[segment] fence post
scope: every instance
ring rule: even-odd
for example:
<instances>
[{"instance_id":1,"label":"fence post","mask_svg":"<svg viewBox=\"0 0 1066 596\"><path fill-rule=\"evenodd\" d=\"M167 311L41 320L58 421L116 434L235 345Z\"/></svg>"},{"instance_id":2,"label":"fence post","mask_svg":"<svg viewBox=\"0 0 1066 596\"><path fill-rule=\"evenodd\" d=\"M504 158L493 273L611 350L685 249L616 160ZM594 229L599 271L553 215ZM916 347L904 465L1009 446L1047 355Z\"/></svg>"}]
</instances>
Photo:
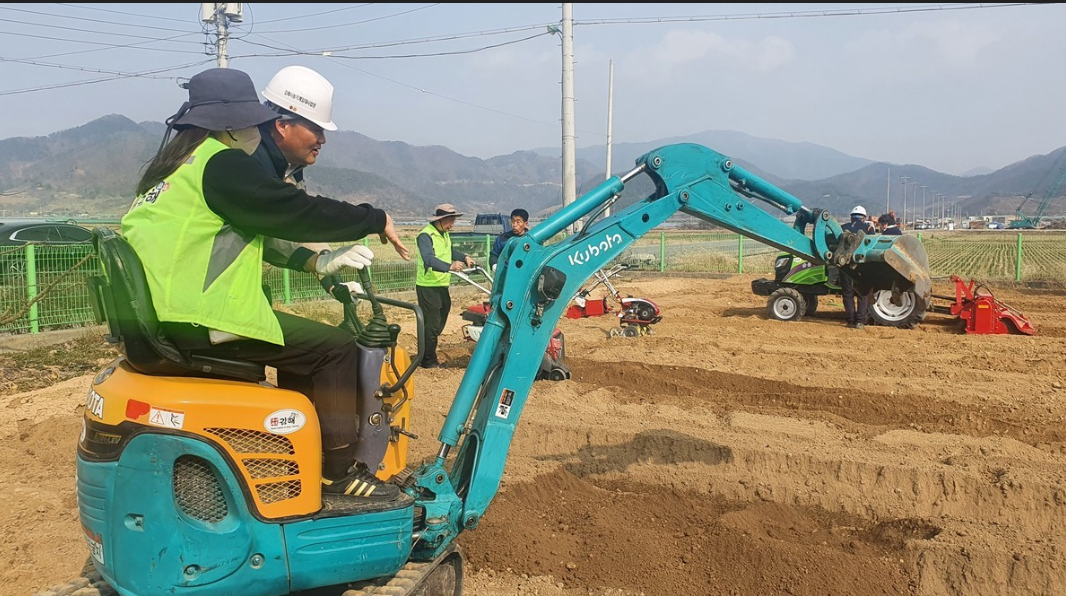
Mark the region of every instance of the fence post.
<instances>
[{"instance_id":1,"label":"fence post","mask_svg":"<svg viewBox=\"0 0 1066 596\"><path fill-rule=\"evenodd\" d=\"M290 270L286 268L282 268L283 282L283 304L291 304L292 302L291 275Z\"/></svg>"},{"instance_id":2,"label":"fence post","mask_svg":"<svg viewBox=\"0 0 1066 596\"><path fill-rule=\"evenodd\" d=\"M744 239L743 235L738 234L738 274L743 274L743 251Z\"/></svg>"},{"instance_id":3,"label":"fence post","mask_svg":"<svg viewBox=\"0 0 1066 596\"><path fill-rule=\"evenodd\" d=\"M1018 232L1017 237L1016 264L1015 281L1020 282L1022 278L1022 246L1023 242L1022 237L1022 233Z\"/></svg>"},{"instance_id":4,"label":"fence post","mask_svg":"<svg viewBox=\"0 0 1066 596\"><path fill-rule=\"evenodd\" d=\"M660 234L660 273L665 272L665 232L661 231Z\"/></svg>"},{"instance_id":5,"label":"fence post","mask_svg":"<svg viewBox=\"0 0 1066 596\"><path fill-rule=\"evenodd\" d=\"M37 296L37 283L35 249L34 243L27 243L25 250L25 259L27 279L27 300L32 303L28 312L28 318L30 325L30 333L40 333L38 310L38 304L35 300Z\"/></svg>"}]
</instances>

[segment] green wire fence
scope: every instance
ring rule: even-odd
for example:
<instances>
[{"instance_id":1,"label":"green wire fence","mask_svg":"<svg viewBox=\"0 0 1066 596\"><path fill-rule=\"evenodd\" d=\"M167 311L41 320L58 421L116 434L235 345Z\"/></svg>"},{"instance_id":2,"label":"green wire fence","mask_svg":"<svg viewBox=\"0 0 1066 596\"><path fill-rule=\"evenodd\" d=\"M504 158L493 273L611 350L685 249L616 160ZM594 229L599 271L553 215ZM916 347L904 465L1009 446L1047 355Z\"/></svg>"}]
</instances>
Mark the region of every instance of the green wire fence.
<instances>
[{"instance_id":1,"label":"green wire fence","mask_svg":"<svg viewBox=\"0 0 1066 596\"><path fill-rule=\"evenodd\" d=\"M85 279L99 269L91 245L30 245L0 248L0 334L31 333L96 324ZM1019 232L967 230L922 232L918 235L926 248L932 278L945 278L952 275L984 281L1059 282L1066 278L1066 231L1033 231ZM742 274L773 275L773 260L780 251L754 240L728 231L666 231L643 236L626 249L615 261L629 264L632 269L653 274ZM376 251L372 274L375 290L385 295L413 291L416 277L415 237L402 238L412 253L411 261L403 261L390 246L378 246L376 239L364 241ZM329 299L313 275L264 265L264 281L276 305ZM494 236L462 236L454 240L453 246L486 266Z\"/></svg>"}]
</instances>

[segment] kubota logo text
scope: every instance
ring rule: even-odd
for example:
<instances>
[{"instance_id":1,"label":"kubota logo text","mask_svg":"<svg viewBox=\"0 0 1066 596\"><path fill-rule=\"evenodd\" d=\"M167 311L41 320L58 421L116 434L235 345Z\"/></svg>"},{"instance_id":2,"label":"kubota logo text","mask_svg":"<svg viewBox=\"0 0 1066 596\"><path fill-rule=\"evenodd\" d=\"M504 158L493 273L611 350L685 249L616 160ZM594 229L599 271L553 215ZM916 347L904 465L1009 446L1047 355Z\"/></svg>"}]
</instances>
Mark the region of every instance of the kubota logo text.
<instances>
[{"instance_id":1,"label":"kubota logo text","mask_svg":"<svg viewBox=\"0 0 1066 596\"><path fill-rule=\"evenodd\" d=\"M586 263L591 259L596 257L612 248L617 244L621 244L623 240L622 236L617 233L606 235L604 239L598 243L593 242L586 245L585 249L578 249L568 257L571 265L582 265Z\"/></svg>"}]
</instances>

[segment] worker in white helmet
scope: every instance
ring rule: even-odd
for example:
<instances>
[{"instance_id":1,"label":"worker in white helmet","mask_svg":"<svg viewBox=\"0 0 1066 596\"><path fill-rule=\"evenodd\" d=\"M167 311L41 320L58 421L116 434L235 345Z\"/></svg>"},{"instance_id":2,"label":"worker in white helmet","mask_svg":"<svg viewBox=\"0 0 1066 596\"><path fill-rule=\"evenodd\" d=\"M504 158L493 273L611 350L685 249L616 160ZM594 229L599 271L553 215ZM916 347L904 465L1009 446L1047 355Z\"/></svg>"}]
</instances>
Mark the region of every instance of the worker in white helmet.
<instances>
[{"instance_id":1,"label":"worker in white helmet","mask_svg":"<svg viewBox=\"0 0 1066 596\"><path fill-rule=\"evenodd\" d=\"M856 287L855 280L846 271L842 270L840 276L840 281L845 312L847 321L846 326L850 328L863 329L868 318L869 303L868 292ZM862 205L856 205L850 212L850 221L842 226L843 231L851 233L875 234L876 230L871 222L867 221L867 211Z\"/></svg>"},{"instance_id":2,"label":"worker in white helmet","mask_svg":"<svg viewBox=\"0 0 1066 596\"><path fill-rule=\"evenodd\" d=\"M262 91L265 106L280 115L277 119L259 125L261 143L252 155L269 174L305 190L304 169L315 163L320 149L326 142L325 132L338 130L332 119L332 110L334 86L315 70L302 66L287 66L277 72ZM278 370L278 385L288 389L301 391L310 397L313 393L309 378ZM329 253L331 244L318 242L306 242L301 245L317 253ZM319 277L323 287L328 293L332 293L335 279L330 277ZM362 293L362 287L356 280L344 283L348 291Z\"/></svg>"},{"instance_id":3,"label":"worker in white helmet","mask_svg":"<svg viewBox=\"0 0 1066 596\"><path fill-rule=\"evenodd\" d=\"M303 188L303 169L314 164L321 148L326 142L325 131L336 131L337 127L332 120L332 111L334 87L318 72L304 66L288 66L277 72L262 92L265 105L279 114L279 119L260 125L262 141L254 156L268 171L280 178Z\"/></svg>"},{"instance_id":4,"label":"worker in white helmet","mask_svg":"<svg viewBox=\"0 0 1066 596\"><path fill-rule=\"evenodd\" d=\"M271 175L305 190L304 169L314 163L322 146L326 143L325 131L336 131L337 127L332 120L332 110L334 87L318 72L303 66L288 66L278 71L263 90L264 105L279 114L279 118L259 125L262 141L253 156ZM306 247L316 252L330 250L330 245L326 243L302 243ZM354 281L349 283L353 291L362 292L362 288ZM322 280L326 291L330 291L330 280Z\"/></svg>"}]
</instances>

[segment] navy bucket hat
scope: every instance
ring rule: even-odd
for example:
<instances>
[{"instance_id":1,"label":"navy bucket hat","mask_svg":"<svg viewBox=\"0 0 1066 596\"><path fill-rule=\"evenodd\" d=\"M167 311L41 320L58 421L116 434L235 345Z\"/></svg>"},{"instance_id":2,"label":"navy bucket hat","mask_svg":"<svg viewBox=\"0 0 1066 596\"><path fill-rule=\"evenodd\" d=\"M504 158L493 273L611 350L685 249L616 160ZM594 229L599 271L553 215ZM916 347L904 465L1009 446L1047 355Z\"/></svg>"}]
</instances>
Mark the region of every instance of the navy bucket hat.
<instances>
[{"instance_id":1,"label":"navy bucket hat","mask_svg":"<svg viewBox=\"0 0 1066 596\"><path fill-rule=\"evenodd\" d=\"M249 75L243 71L227 68L211 68L195 75L188 81L189 98L177 113L167 120L168 127L193 126L213 131L240 130L279 118L277 113L260 103L257 92Z\"/></svg>"}]
</instances>

